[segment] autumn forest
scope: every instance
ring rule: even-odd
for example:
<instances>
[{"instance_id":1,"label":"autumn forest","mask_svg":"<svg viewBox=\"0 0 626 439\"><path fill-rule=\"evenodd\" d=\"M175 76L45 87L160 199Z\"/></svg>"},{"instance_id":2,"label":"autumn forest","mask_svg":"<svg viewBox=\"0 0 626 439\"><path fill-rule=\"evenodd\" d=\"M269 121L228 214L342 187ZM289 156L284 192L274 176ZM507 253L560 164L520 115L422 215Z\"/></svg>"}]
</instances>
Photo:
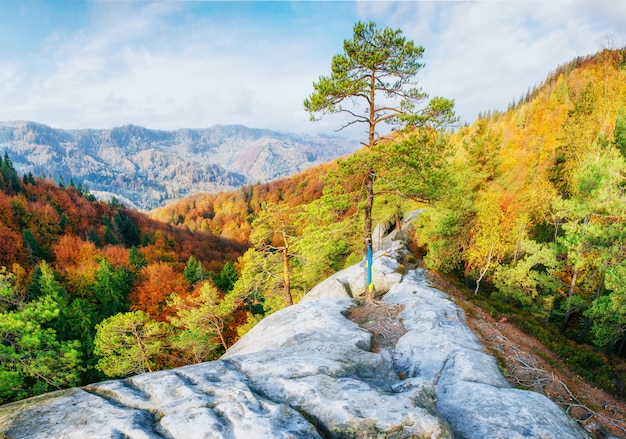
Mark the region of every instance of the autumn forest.
<instances>
[{"instance_id":1,"label":"autumn forest","mask_svg":"<svg viewBox=\"0 0 626 439\"><path fill-rule=\"evenodd\" d=\"M373 222L392 225L403 212L423 208L415 223L415 243L426 267L454 279L477 302L496 315L505 316L553 350L581 375L615 394L626 396L626 121L626 50L606 50L559 67L505 111L486 111L474 123L452 129L427 125L394 131L390 138L329 164L311 168L292 177L215 194L198 194L147 213L130 210L116 200L98 201L79 183L18 174L6 152L0 162L0 404L66 387L215 359L264 316L297 302L312 287L332 273L363 259L364 180L374 170Z\"/></svg>"}]
</instances>

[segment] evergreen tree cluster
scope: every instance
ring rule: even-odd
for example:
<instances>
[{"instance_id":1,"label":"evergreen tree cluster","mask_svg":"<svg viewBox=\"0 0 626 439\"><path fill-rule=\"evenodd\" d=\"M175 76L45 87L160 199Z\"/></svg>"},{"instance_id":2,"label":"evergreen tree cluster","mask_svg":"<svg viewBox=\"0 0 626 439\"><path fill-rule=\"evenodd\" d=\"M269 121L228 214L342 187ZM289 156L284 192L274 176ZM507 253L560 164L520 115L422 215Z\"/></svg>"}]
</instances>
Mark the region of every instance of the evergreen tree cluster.
<instances>
[{"instance_id":1,"label":"evergreen tree cluster","mask_svg":"<svg viewBox=\"0 0 626 439\"><path fill-rule=\"evenodd\" d=\"M21 191L22 187L19 177L7 152L5 152L4 155L0 160L0 189L5 192L9 194L16 194ZM32 175L30 177L32 180Z\"/></svg>"}]
</instances>

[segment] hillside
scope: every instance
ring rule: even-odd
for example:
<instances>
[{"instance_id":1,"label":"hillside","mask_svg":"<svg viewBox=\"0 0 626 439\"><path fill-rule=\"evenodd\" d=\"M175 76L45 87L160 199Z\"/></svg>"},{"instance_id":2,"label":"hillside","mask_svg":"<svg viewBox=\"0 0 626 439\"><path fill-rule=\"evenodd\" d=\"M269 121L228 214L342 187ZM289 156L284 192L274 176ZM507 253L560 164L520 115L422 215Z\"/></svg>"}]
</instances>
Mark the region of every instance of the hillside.
<instances>
[{"instance_id":1,"label":"hillside","mask_svg":"<svg viewBox=\"0 0 626 439\"><path fill-rule=\"evenodd\" d=\"M197 230L208 231L216 235L229 239L234 239L240 242L249 242L252 229L251 223L268 203L278 203L282 202L290 206L304 206L321 197L325 184L323 180L327 172L334 167L333 162L312 167L290 177L277 179L269 183L261 184L247 185L236 191L227 191L214 194L198 194L170 203L165 206L151 210L148 214L151 218L164 222L187 227L193 231Z\"/></svg>"},{"instance_id":2,"label":"hillside","mask_svg":"<svg viewBox=\"0 0 626 439\"><path fill-rule=\"evenodd\" d=\"M397 132L394 140L380 145L372 155L362 150L324 170L322 197L303 205L295 205L286 197L278 197L243 214L249 219L252 248L242 259L241 287L254 288L256 296L273 296L281 284L279 254L263 252L268 239L279 248L279 231L288 231L295 256L289 263L293 270L289 281L297 295L305 292L312 279L312 267L324 271L360 257L361 221L364 169L375 165L377 173L374 215L378 221L387 221L410 206L410 199L426 201L426 208L417 223L416 237L428 268L457 277L491 313L512 320L549 347L581 375L615 394L623 395L626 387L624 306L626 270L626 50L605 51L561 65L541 83L504 112L486 112L476 122L449 134L426 129L419 132ZM218 198L199 196L154 213L155 217L199 230L217 230L212 219L220 217ZM277 282L261 283L268 273L274 273ZM278 218L276 205L286 209ZM254 232L257 227L273 234ZM273 222L263 211L277 218Z\"/></svg>"},{"instance_id":3,"label":"hillside","mask_svg":"<svg viewBox=\"0 0 626 439\"><path fill-rule=\"evenodd\" d=\"M3 158L4 195L0 210L3 239L6 258L2 295L17 303L3 301L4 314L17 327L35 312L48 316L38 323L44 334L65 334L50 342L55 353L66 352L69 366L76 341L92 354L88 369L113 378L214 359L260 320L300 300L320 281L362 260L364 180L370 169L376 169L374 220L380 223L373 236L400 227L402 213L422 209L415 221L415 254L424 256L424 266L453 280L471 302L502 323L510 323L541 341L549 355L595 385L623 398L626 386L624 305L626 286L626 50L600 52L557 68L545 81L504 112L490 112L454 133L428 128L395 132L394 139L328 164L264 184L250 184L233 191L190 197L151 212L153 219L111 203L88 202L89 193L76 187L59 188L49 180L20 179ZM66 296L77 311L85 301L97 308L106 300L111 273L136 272L137 250L149 262L121 285L132 285L121 308L112 308L96 329L90 320L88 342L66 332L48 304ZM116 358L116 331L125 326L142 328L148 350ZM22 393L0 394L4 402L51 389L31 376L11 376ZM114 241L137 237L129 222L141 229L139 245L115 247ZM70 239L58 236L85 221L99 226L77 228ZM16 363L34 353L21 345ZM68 295L57 296L54 280L61 281ZM67 196L76 198L77 208L66 207ZM57 387L65 387L77 382L65 379ZM95 209L94 219L79 220ZM43 259L52 261L53 277ZM44 245L38 255L34 244ZM171 223L167 228L154 219Z\"/></svg>"},{"instance_id":4,"label":"hillside","mask_svg":"<svg viewBox=\"0 0 626 439\"><path fill-rule=\"evenodd\" d=\"M541 84L517 102L506 112L488 112L473 124L462 128L449 138L453 151L451 177L445 195L435 200L418 224L417 237L425 252L426 267L457 276L495 314L509 319L517 313L516 323L538 338L574 368L576 372L604 388L623 396L626 382L626 369L623 363L626 341L624 306L626 294L626 138L626 50L606 51L561 65Z\"/></svg>"},{"instance_id":5,"label":"hillside","mask_svg":"<svg viewBox=\"0 0 626 439\"><path fill-rule=\"evenodd\" d=\"M245 251L245 245L204 232L191 232L152 220L144 214L126 208L114 200L108 203L95 201L90 193L74 187L59 188L53 181L33 178L31 174L19 179L9 156L0 157L0 338L4 341L0 346L0 403L73 385L90 383L105 376L96 368L95 339L98 325L108 318L130 310L162 321L171 315L176 315L182 305L168 304L173 293L185 299L199 288L197 281L213 276L216 283L226 290L237 277L232 263ZM160 367L170 367L193 362L184 351L171 348L159 360ZM225 330L225 337L236 338L237 322Z\"/></svg>"},{"instance_id":6,"label":"hillside","mask_svg":"<svg viewBox=\"0 0 626 439\"><path fill-rule=\"evenodd\" d=\"M248 184L268 181L299 172L308 167L326 162L355 150L359 145L339 137L299 135L245 127L239 125L219 126L203 129L182 129L174 131L159 131L131 125L106 130L102 129L71 130L59 129L31 122L1 122L0 127L0 151L9 151L17 171L68 182L72 179L88 187L98 197L108 199L113 195L133 206L146 210L163 205L170 201L201 192L213 192L232 189Z\"/></svg>"}]
</instances>

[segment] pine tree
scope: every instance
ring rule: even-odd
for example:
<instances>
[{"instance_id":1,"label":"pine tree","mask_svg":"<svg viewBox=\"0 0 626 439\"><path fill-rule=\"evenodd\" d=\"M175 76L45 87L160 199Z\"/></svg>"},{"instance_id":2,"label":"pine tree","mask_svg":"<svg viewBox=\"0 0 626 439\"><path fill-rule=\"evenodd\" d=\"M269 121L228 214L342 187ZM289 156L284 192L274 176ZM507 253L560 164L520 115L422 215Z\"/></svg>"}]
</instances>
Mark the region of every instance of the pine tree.
<instances>
[{"instance_id":1,"label":"pine tree","mask_svg":"<svg viewBox=\"0 0 626 439\"><path fill-rule=\"evenodd\" d=\"M193 285L198 282L205 279L205 274L201 264L192 254L189 258L183 271L183 275L190 285Z\"/></svg>"},{"instance_id":2,"label":"pine tree","mask_svg":"<svg viewBox=\"0 0 626 439\"><path fill-rule=\"evenodd\" d=\"M382 122L395 125L420 127L428 124L439 125L454 123L457 119L454 115L452 101L436 96L424 106L419 108L428 97L412 80L423 66L419 61L423 57L424 48L406 40L401 31L388 28L378 30L374 22L365 23L357 22L352 40L344 40L344 53L335 55L332 60L332 74L327 77L320 77L319 81L313 84L314 92L303 102L313 121L315 114L345 113L350 119L342 128L357 124L365 124L368 130L368 141L363 143L371 151L380 140L376 127ZM366 255L372 244L372 212L374 200L375 163L365 173L366 202L364 208L364 242ZM373 300L374 292L370 289L366 296L367 303ZM345 107L341 104L347 101L353 103L353 107ZM363 107L358 108L357 103L363 103ZM389 103L395 99L397 103Z\"/></svg>"},{"instance_id":3,"label":"pine tree","mask_svg":"<svg viewBox=\"0 0 626 439\"><path fill-rule=\"evenodd\" d=\"M155 369L158 358L162 355L167 338L171 334L168 325L164 323L154 321L146 314L141 311L116 314L106 319L96 326L96 335L94 341L94 353L101 357L96 367L110 377L121 377L144 372L151 372Z\"/></svg>"}]
</instances>

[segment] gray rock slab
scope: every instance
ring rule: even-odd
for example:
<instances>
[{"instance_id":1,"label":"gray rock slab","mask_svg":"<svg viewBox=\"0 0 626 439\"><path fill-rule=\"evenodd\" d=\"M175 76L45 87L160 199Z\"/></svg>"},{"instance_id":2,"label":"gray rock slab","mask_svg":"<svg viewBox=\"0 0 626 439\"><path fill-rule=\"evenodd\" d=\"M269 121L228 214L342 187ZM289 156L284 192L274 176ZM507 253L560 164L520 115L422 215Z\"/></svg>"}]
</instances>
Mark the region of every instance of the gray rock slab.
<instances>
[{"instance_id":1,"label":"gray rock slab","mask_svg":"<svg viewBox=\"0 0 626 439\"><path fill-rule=\"evenodd\" d=\"M365 270L364 261L359 263L338 272L323 281L314 287L301 299L300 304L321 299L351 298L357 298L365 295ZM402 277L399 259L406 251L406 247L401 241L394 241L394 245L387 245L386 250L376 252L373 256L373 269L375 290L379 293L386 293L394 285L400 282Z\"/></svg>"},{"instance_id":2,"label":"gray rock slab","mask_svg":"<svg viewBox=\"0 0 626 439\"><path fill-rule=\"evenodd\" d=\"M463 311L447 298L446 294L431 287L425 278L423 270L419 269L412 272L386 294L384 301L404 305L404 311L400 314L407 332L398 342L393 353L396 368L408 377L418 377L435 386L438 412L452 428L455 437L467 439L498 438L504 439L515 438L584 438L588 436L560 407L543 395L533 392L512 388L499 371L495 358L487 354L484 348L466 324Z\"/></svg>"},{"instance_id":3,"label":"gray rock slab","mask_svg":"<svg viewBox=\"0 0 626 439\"><path fill-rule=\"evenodd\" d=\"M392 363L379 354L370 352L371 336L342 315L353 301L327 299L293 306L262 321L230 349L225 356L248 380L257 393L273 401L286 401L299 412L304 412L318 425L322 425L326 437L452 437L448 426L435 412L432 396L435 389L424 390L424 386L398 386L400 380ZM279 328L289 331L289 337L280 336L272 340L272 334ZM324 308L320 316L320 304Z\"/></svg>"},{"instance_id":4,"label":"gray rock slab","mask_svg":"<svg viewBox=\"0 0 626 439\"><path fill-rule=\"evenodd\" d=\"M81 389L71 389L47 394L10 404L0 406L0 437L15 439L46 439L50 438L81 439L89 438L104 439L119 437L123 434L131 439L152 439L163 438L160 434L154 431L154 415L149 412L111 403L107 400Z\"/></svg>"}]
</instances>

